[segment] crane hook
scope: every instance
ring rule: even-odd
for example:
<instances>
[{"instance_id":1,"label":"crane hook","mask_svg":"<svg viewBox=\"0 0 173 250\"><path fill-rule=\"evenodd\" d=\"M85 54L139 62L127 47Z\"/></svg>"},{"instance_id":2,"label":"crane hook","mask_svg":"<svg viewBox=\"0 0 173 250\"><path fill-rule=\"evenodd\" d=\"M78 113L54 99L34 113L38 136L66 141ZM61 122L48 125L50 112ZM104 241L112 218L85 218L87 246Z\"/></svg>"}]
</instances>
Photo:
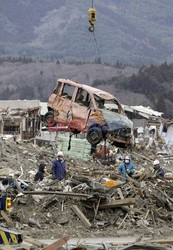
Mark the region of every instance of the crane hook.
<instances>
[{"instance_id":1,"label":"crane hook","mask_svg":"<svg viewBox=\"0 0 173 250\"><path fill-rule=\"evenodd\" d=\"M91 32L94 32L94 26L96 22L96 9L94 9L93 7L89 9L88 12L88 18L89 22L91 25L89 28L90 33Z\"/></svg>"}]
</instances>

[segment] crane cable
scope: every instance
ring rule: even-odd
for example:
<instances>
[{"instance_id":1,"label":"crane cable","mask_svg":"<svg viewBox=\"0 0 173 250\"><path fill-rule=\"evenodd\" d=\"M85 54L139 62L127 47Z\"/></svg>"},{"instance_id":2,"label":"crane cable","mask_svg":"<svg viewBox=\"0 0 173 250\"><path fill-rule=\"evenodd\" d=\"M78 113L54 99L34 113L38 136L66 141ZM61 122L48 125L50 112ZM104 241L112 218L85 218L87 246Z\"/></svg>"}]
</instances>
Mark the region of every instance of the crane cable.
<instances>
[{"instance_id":1,"label":"crane cable","mask_svg":"<svg viewBox=\"0 0 173 250\"><path fill-rule=\"evenodd\" d=\"M96 37L95 32L95 30L93 33L94 39L98 54L100 62L100 63L102 66L104 77L106 82L106 75L104 65L103 65L100 51Z\"/></svg>"}]
</instances>

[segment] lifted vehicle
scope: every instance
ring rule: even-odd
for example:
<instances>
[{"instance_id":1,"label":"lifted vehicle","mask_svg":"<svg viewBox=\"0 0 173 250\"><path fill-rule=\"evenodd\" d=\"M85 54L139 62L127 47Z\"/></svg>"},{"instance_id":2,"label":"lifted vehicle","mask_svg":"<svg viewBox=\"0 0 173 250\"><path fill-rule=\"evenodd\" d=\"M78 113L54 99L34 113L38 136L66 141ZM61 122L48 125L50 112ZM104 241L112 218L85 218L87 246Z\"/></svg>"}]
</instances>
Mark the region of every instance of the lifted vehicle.
<instances>
[{"instance_id":1,"label":"lifted vehicle","mask_svg":"<svg viewBox=\"0 0 173 250\"><path fill-rule=\"evenodd\" d=\"M76 133L83 132L87 132L87 139L92 145L96 145L102 141L103 139L107 138L114 142L115 145L122 146L126 146L131 144L131 138L133 127L132 121L127 118L124 113L121 105L117 99L112 95L102 90L68 80L62 79L58 79L56 86L53 92L50 96L48 102L48 111L45 115L45 125L49 127L55 126L57 123L66 126ZM112 104L116 105L117 109L113 112L106 109L105 104Z\"/></svg>"}]
</instances>

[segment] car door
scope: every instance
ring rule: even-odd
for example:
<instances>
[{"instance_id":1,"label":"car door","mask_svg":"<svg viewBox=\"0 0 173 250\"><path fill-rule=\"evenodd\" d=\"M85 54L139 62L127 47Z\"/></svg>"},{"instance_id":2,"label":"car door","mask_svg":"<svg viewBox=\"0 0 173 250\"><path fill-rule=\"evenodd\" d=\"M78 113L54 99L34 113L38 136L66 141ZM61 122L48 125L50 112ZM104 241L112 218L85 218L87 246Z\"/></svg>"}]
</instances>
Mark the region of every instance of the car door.
<instances>
[{"instance_id":1,"label":"car door","mask_svg":"<svg viewBox=\"0 0 173 250\"><path fill-rule=\"evenodd\" d=\"M67 121L67 115L70 109L71 105L72 98L75 90L75 86L68 84L64 83L63 89L62 90L61 95L54 100L53 107L56 112L55 117L56 115L56 121L57 119L58 123L66 123Z\"/></svg>"},{"instance_id":2,"label":"car door","mask_svg":"<svg viewBox=\"0 0 173 250\"><path fill-rule=\"evenodd\" d=\"M88 119L90 111L90 105L91 99L89 93L81 88L77 88L77 93L74 99L74 100L71 104L71 119L69 119L68 123L70 128L73 128L79 130L77 131L81 131L85 129Z\"/></svg>"}]
</instances>

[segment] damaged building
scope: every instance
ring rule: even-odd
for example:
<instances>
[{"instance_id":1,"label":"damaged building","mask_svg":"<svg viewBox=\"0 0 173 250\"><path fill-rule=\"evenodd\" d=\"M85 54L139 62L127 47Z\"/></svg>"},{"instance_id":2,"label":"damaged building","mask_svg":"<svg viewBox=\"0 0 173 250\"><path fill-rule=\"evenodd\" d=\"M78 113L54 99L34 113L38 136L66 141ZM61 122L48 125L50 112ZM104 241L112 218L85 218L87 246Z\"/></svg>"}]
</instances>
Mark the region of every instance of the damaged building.
<instances>
[{"instance_id":1,"label":"damaged building","mask_svg":"<svg viewBox=\"0 0 173 250\"><path fill-rule=\"evenodd\" d=\"M0 101L0 134L5 138L6 138L10 135L16 139L19 140L27 140L35 137L36 135L40 130L41 123L40 112L40 101L38 100L11 100L7 101Z\"/></svg>"}]
</instances>

